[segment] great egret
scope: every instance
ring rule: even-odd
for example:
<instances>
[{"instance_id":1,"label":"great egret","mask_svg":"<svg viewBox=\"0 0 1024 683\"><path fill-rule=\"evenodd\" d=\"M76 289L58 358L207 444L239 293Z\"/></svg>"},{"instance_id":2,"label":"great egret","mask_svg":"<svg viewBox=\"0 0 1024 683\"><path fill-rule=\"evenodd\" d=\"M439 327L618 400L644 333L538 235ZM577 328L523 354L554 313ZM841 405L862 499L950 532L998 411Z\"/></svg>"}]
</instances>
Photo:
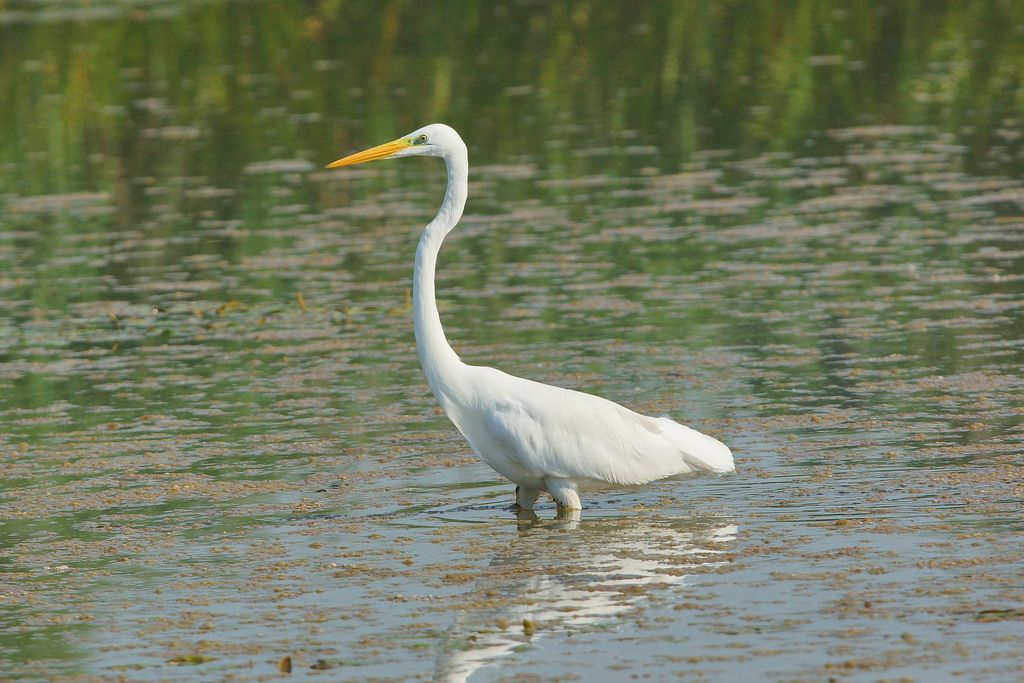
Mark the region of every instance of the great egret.
<instances>
[{"instance_id":1,"label":"great egret","mask_svg":"<svg viewBox=\"0 0 1024 683\"><path fill-rule=\"evenodd\" d=\"M581 510L579 491L638 484L699 469L719 473L735 471L731 450L718 440L663 417L647 417L600 397L519 378L489 367L465 365L447 342L436 306L434 282L436 259L443 240L461 218L468 193L468 157L465 143L454 129L444 124L431 124L397 139L332 162L327 168L336 168L390 157L439 156L446 162L448 181L443 203L434 219L423 230L416 253L413 287L414 328L419 359L429 385L441 407L483 461L516 484L516 502L521 509L531 510L541 491L548 492L561 510Z\"/></svg>"}]
</instances>

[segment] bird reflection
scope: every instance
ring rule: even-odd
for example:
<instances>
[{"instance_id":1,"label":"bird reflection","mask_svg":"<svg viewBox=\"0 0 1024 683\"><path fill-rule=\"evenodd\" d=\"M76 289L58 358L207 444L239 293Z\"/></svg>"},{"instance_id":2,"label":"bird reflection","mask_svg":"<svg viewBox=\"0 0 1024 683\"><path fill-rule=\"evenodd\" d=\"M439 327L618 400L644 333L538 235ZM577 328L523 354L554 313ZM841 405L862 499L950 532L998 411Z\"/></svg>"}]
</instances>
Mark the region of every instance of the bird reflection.
<instances>
[{"instance_id":1,"label":"bird reflection","mask_svg":"<svg viewBox=\"0 0 1024 683\"><path fill-rule=\"evenodd\" d=\"M527 643L551 634L612 624L642 606L650 592L683 587L691 576L724 564L723 554L737 535L737 527L722 520L617 518L580 520L579 511L565 511L553 520L540 520L529 510L518 515L518 538L497 553L467 598L468 607L459 613L441 645L434 679L454 683L468 680L477 670L492 665Z\"/></svg>"}]
</instances>

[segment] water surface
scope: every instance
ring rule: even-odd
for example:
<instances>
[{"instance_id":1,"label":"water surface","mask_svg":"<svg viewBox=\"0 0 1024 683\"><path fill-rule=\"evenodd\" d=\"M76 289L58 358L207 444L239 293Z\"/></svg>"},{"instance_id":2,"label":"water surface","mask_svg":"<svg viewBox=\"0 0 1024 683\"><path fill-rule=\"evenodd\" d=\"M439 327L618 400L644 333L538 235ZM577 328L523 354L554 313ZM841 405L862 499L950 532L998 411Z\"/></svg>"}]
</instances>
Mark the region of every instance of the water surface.
<instances>
[{"instance_id":1,"label":"water surface","mask_svg":"<svg viewBox=\"0 0 1024 683\"><path fill-rule=\"evenodd\" d=\"M0 673L15 680L276 679L287 656L295 678L331 680L621 680L633 676L713 680L1017 680L1023 675L1024 594L1020 585L1024 419L1024 215L1021 17L1010 2L949 6L657 4L639 10L605 4L457 3L431 11L414 4L158 2L0 3L0 256ZM435 405L417 365L408 303L415 238L441 198L444 179L437 160L405 160L328 173L322 164L435 120L451 122L467 139L473 164L468 212L441 252L438 289L447 334L466 361L605 396L645 412L667 414L724 440L736 453L736 475L673 480L587 497L581 521L558 519L549 500L529 519L511 512L512 487L478 461Z\"/></svg>"}]
</instances>

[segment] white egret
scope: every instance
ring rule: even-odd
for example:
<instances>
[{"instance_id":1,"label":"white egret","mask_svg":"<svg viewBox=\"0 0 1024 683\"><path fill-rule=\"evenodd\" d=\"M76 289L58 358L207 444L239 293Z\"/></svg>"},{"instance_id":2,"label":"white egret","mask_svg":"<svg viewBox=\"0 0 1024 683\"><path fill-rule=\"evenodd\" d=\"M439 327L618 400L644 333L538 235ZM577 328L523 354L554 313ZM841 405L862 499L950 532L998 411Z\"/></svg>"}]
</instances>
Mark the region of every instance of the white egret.
<instances>
[{"instance_id":1,"label":"white egret","mask_svg":"<svg viewBox=\"0 0 1024 683\"><path fill-rule=\"evenodd\" d=\"M644 416L601 397L519 378L489 367L463 364L446 339L436 305L434 282L436 259L443 240L462 216L468 192L468 158L466 145L456 131L445 124L431 124L390 142L345 157L327 165L336 168L390 157L432 156L444 159L449 177L443 202L435 218L423 230L416 253L413 287L414 329L419 359L429 385L441 407L483 461L516 485L516 502L521 509L531 510L541 491L548 492L561 510L581 510L579 491L640 484L697 470L723 473L735 470L731 450L718 440L663 417Z\"/></svg>"}]
</instances>

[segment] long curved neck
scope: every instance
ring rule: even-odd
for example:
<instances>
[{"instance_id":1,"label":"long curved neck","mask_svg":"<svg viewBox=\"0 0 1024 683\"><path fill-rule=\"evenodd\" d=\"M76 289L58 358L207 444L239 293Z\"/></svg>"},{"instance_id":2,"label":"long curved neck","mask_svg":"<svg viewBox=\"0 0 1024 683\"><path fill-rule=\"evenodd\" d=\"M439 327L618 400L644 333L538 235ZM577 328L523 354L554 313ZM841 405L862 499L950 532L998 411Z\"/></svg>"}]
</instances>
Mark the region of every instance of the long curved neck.
<instances>
[{"instance_id":1,"label":"long curved neck","mask_svg":"<svg viewBox=\"0 0 1024 683\"><path fill-rule=\"evenodd\" d=\"M463 365L447 341L440 320L436 304L434 282L437 256L444 238L455 226L463 213L468 191L468 159L464 150L445 158L448 174L448 184L442 205L434 219L426 226L419 241L414 268L413 299L414 328L418 355L429 385L444 408L456 389L458 369Z\"/></svg>"}]
</instances>

